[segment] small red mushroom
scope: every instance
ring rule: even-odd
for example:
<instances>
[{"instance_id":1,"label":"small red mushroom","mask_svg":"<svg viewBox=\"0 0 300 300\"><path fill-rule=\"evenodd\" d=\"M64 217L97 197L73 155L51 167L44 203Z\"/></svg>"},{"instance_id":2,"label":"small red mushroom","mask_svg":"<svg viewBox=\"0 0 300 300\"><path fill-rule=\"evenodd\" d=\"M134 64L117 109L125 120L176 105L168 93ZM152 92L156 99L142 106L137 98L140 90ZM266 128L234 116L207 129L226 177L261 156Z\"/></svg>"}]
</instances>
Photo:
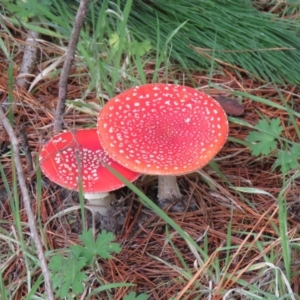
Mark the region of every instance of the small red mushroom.
<instances>
[{"instance_id":1,"label":"small red mushroom","mask_svg":"<svg viewBox=\"0 0 300 300\"><path fill-rule=\"evenodd\" d=\"M228 133L228 123L226 114L218 102L204 93L189 87L172 84L147 84L129 89L110 100L99 113L98 122L98 133L102 146L112 158L124 166L134 171L146 174L159 175L159 199L172 198L179 198L181 195L174 175L190 173L206 165L219 151L226 141Z\"/></svg>"},{"instance_id":2,"label":"small red mushroom","mask_svg":"<svg viewBox=\"0 0 300 300\"><path fill-rule=\"evenodd\" d=\"M88 201L94 207L93 211L101 214L106 215L110 206L111 199L108 192L123 187L124 183L114 176L103 164L109 165L129 180L132 181L136 180L140 175L134 171L129 170L116 162L105 152L101 145L97 134L97 130L95 129L79 129L73 132L67 131L55 136L45 144L40 152L40 167L44 174L51 180L59 185L69 189L79 191L82 183L82 189L85 197Z\"/></svg>"}]
</instances>

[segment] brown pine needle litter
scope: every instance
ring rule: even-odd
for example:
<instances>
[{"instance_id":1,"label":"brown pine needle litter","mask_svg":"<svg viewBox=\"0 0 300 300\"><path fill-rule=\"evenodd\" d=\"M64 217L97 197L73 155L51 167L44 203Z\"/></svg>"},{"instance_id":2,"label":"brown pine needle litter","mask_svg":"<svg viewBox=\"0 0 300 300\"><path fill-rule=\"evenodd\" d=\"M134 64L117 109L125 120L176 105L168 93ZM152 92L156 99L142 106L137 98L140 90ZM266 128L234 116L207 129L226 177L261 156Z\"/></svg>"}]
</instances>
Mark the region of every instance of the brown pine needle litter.
<instances>
[{"instance_id":1,"label":"brown pine needle litter","mask_svg":"<svg viewBox=\"0 0 300 300\"><path fill-rule=\"evenodd\" d=\"M279 233L278 197L283 188L284 180L281 173L273 170L274 157L254 157L246 146L235 141L244 141L251 130L235 121L244 121L254 126L263 116L269 119L280 118L285 138L299 143L294 126L290 121L288 112L248 98L236 97L236 92L246 93L269 100L282 106L282 99L296 111L300 113L300 101L297 86L281 87L266 83L262 84L245 76L239 79L225 66L224 70L210 78L204 74L189 75L188 80L182 81L182 75L173 71L166 74L162 67L158 81L171 83L176 80L183 84L200 87L213 97L226 96L239 100L244 106L244 115L230 122L229 140L215 160L226 181L209 165L198 172L179 177L181 191L195 206L193 211L167 214L207 252L209 258L203 263L184 240L171 227L167 236L165 223L151 211L140 204L138 197L127 188L123 188L117 195L123 198L124 207L120 210L124 223L116 232L116 240L122 245L122 252L110 260L98 260L93 269L85 270L90 277L88 284L90 289L98 287L96 276L103 284L121 282L134 283L134 289L125 287L114 290L114 299L122 299L131 290L148 293L151 299L209 299L204 296L199 298L199 289L205 287L211 291L211 299L222 299L223 292L239 287L240 281L246 282L245 287L254 282L261 282L262 290L272 275L272 269L262 272L257 264L265 262L264 256L274 257L275 266L284 270ZM35 215L44 231L42 235L45 250L50 251L79 243L78 235L83 231L79 210L71 208L79 203L76 193L66 191L42 177L40 201L37 192L37 155L42 146L52 135L52 123L57 102L59 75L49 77L45 76L34 87L30 93L14 84L12 88L14 128L17 134L21 126L25 129L34 164L34 171L29 173L25 169L28 162L23 154L22 161ZM27 293L26 265L19 245L1 240L0 261L4 285L17 287L13 299L22 299ZM1 231L18 240L6 186L13 187L14 172L8 136L0 124L1 163L7 180L0 181ZM300 207L298 203L300 194L299 178L286 187L284 195L289 209L287 240L299 240ZM96 114L68 107L64 120L64 128L70 129L96 126ZM81 99L89 80L83 69L74 64L68 84L68 100ZM8 62L4 55L0 53L0 103L6 102L9 93ZM157 177L144 177L135 184L150 198L156 198ZM295 294L299 293L299 254L296 248L292 253L293 264L291 282ZM53 58L55 53L57 59L62 55L60 48L50 47L44 42L39 44L39 50L44 57ZM99 106L99 101L93 91L85 98L88 104ZM149 61L144 68L149 79L154 72L153 62ZM256 189L263 192L244 194L233 187ZM20 205L20 221L25 225L28 221L24 208ZM15 54L13 73L17 76L20 57ZM37 267L31 274L33 284L41 274ZM229 223L231 232L230 247L226 248ZM217 261L221 274L211 274ZM106 294L102 294L91 299L106 299ZM209 88L210 82L224 89ZM94 224L88 212L88 227ZM30 232L23 227L25 236L30 236ZM55 67L61 68L62 62ZM39 292L44 293L41 285ZM99 225L96 221L96 231Z\"/></svg>"}]
</instances>

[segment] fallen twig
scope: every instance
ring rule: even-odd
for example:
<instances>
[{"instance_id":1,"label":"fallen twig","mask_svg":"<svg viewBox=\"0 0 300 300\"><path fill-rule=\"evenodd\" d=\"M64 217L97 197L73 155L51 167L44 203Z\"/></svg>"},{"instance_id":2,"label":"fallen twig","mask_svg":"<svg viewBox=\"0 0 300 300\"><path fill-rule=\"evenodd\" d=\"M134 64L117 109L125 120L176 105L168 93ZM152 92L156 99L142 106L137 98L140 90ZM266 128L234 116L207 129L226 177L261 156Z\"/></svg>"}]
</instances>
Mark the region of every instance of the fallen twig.
<instances>
[{"instance_id":1,"label":"fallen twig","mask_svg":"<svg viewBox=\"0 0 300 300\"><path fill-rule=\"evenodd\" d=\"M27 136L26 131L26 129L22 126L19 131L19 137L21 141L23 150L25 155L27 167L27 173L30 174L33 170L33 163L30 146L29 145Z\"/></svg>"},{"instance_id":2,"label":"fallen twig","mask_svg":"<svg viewBox=\"0 0 300 300\"><path fill-rule=\"evenodd\" d=\"M36 44L36 40L39 36L39 33L38 33L34 31L28 31L26 41L26 45L24 49L24 53L22 61L22 63L19 74L16 80L17 85L26 89L29 83L29 81L25 78L32 75L31 74L33 67L34 62L36 58L37 49Z\"/></svg>"},{"instance_id":3,"label":"fallen twig","mask_svg":"<svg viewBox=\"0 0 300 300\"><path fill-rule=\"evenodd\" d=\"M17 86L27 89L29 82L26 77L32 76L31 74L33 69L36 58L37 50L37 44L36 40L39 36L39 33L34 31L29 30L27 34L26 43L26 47L25 45L24 52L22 62L19 73L16 79ZM22 144L23 150L25 154L27 166L27 173L30 174L33 170L33 165L31 153L26 133L26 129L23 125L19 131L19 136Z\"/></svg>"},{"instance_id":4,"label":"fallen twig","mask_svg":"<svg viewBox=\"0 0 300 300\"><path fill-rule=\"evenodd\" d=\"M46 260L44 254L42 244L40 240L37 228L35 222L35 217L32 211L30 202L30 198L25 179L21 161L20 156L18 141L13 129L3 110L0 104L0 120L10 139L12 146L14 155L13 155L17 173L18 180L23 198L24 205L28 218L28 222L31 233L37 250L37 254L41 264L41 269L44 276L46 294L48 300L54 300L54 297L51 285L51 281L49 272Z\"/></svg>"},{"instance_id":5,"label":"fallen twig","mask_svg":"<svg viewBox=\"0 0 300 300\"><path fill-rule=\"evenodd\" d=\"M67 95L67 83L72 64L74 57L78 41L81 28L86 15L87 10L89 2L89 0L81 0L80 5L78 9L70 39L64 63L60 77L59 84L59 92L57 105L54 118L54 132L56 133L60 131L62 127L63 121L63 117L65 110L65 103Z\"/></svg>"}]
</instances>

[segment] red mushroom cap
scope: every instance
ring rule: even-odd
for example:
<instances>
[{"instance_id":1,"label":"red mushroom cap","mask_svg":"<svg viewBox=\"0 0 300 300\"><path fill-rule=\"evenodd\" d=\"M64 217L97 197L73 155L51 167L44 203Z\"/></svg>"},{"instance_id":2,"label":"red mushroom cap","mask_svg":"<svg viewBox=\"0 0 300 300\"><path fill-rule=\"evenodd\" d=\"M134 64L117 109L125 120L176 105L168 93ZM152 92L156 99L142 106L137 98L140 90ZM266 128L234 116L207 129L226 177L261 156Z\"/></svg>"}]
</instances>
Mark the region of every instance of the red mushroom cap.
<instances>
[{"instance_id":1,"label":"red mushroom cap","mask_svg":"<svg viewBox=\"0 0 300 300\"><path fill-rule=\"evenodd\" d=\"M132 88L111 99L104 107L98 116L98 133L101 143L110 156L129 169L146 174L167 175L186 174L206 165L219 151L226 141L228 133L228 123L226 114L218 102L204 93L189 87L171 84L147 84L142 86Z\"/></svg>"},{"instance_id":2,"label":"red mushroom cap","mask_svg":"<svg viewBox=\"0 0 300 300\"><path fill-rule=\"evenodd\" d=\"M95 193L106 192L117 189L125 185L109 171L102 163L109 165L129 180L133 181L141 175L122 166L111 158L104 150L99 141L96 128L92 129L79 129L74 132L64 132L55 136L44 145L40 153L40 166L44 174L50 179L57 184L72 190L79 190L79 182L82 181L82 185L84 193Z\"/></svg>"}]
</instances>

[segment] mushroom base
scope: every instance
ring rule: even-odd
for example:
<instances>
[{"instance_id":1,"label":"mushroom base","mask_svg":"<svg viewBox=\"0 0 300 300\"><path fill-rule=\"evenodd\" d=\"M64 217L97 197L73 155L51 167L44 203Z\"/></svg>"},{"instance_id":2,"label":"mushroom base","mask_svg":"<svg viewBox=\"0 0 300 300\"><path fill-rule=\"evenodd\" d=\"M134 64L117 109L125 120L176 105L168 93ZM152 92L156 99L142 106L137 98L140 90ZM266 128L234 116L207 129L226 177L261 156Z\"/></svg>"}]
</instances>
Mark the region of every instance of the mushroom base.
<instances>
[{"instance_id":1,"label":"mushroom base","mask_svg":"<svg viewBox=\"0 0 300 300\"><path fill-rule=\"evenodd\" d=\"M158 176L158 202L159 202L164 199L167 199L171 200L172 199L177 200L182 198L182 194L181 194L177 183L176 176Z\"/></svg>"},{"instance_id":2,"label":"mushroom base","mask_svg":"<svg viewBox=\"0 0 300 300\"><path fill-rule=\"evenodd\" d=\"M85 193L84 196L87 201L87 206L91 209L93 213L96 213L97 212L103 216L106 216L111 206L112 205L110 205L113 199L112 195L111 195L107 192L103 192L105 193Z\"/></svg>"}]
</instances>

